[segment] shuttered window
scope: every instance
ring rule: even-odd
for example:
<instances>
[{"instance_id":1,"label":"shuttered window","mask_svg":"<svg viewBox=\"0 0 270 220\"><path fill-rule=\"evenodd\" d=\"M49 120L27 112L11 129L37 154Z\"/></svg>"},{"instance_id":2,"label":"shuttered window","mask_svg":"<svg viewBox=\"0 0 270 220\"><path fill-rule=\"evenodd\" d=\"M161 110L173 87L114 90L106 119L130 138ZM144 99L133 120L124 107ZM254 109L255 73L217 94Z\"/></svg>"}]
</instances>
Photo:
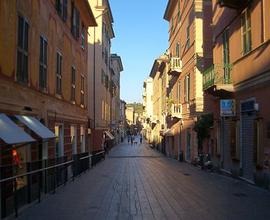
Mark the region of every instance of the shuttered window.
<instances>
[{"instance_id":1,"label":"shuttered window","mask_svg":"<svg viewBox=\"0 0 270 220\"><path fill-rule=\"evenodd\" d=\"M17 71L16 78L17 76L17 81L24 83L27 83L28 81L28 39L29 25L25 18L24 18L21 16L19 16L18 19L18 29L17 52Z\"/></svg>"},{"instance_id":2,"label":"shuttered window","mask_svg":"<svg viewBox=\"0 0 270 220\"><path fill-rule=\"evenodd\" d=\"M251 23L250 10L246 9L242 14L241 17L242 33L242 37L243 53L244 55L249 52L251 51Z\"/></svg>"},{"instance_id":3,"label":"shuttered window","mask_svg":"<svg viewBox=\"0 0 270 220\"><path fill-rule=\"evenodd\" d=\"M47 89L47 40L43 37L41 35L40 40L40 57L39 74L39 87L42 91L43 90Z\"/></svg>"},{"instance_id":4,"label":"shuttered window","mask_svg":"<svg viewBox=\"0 0 270 220\"><path fill-rule=\"evenodd\" d=\"M57 11L59 16L64 20L62 21L66 21L67 19L67 11L68 1L66 0L56 0L55 3L55 7Z\"/></svg>"},{"instance_id":5,"label":"shuttered window","mask_svg":"<svg viewBox=\"0 0 270 220\"><path fill-rule=\"evenodd\" d=\"M76 70L74 66L72 66L71 73L71 101L75 102L76 88Z\"/></svg>"},{"instance_id":6,"label":"shuttered window","mask_svg":"<svg viewBox=\"0 0 270 220\"><path fill-rule=\"evenodd\" d=\"M80 14L77 8L75 6L73 1L72 5L72 9L71 24L72 24L71 27L71 31L73 35L76 39L79 39L80 33Z\"/></svg>"},{"instance_id":7,"label":"shuttered window","mask_svg":"<svg viewBox=\"0 0 270 220\"><path fill-rule=\"evenodd\" d=\"M62 94L62 56L58 51L57 53L57 59L56 63L57 61L56 70L56 93L58 94Z\"/></svg>"}]
</instances>

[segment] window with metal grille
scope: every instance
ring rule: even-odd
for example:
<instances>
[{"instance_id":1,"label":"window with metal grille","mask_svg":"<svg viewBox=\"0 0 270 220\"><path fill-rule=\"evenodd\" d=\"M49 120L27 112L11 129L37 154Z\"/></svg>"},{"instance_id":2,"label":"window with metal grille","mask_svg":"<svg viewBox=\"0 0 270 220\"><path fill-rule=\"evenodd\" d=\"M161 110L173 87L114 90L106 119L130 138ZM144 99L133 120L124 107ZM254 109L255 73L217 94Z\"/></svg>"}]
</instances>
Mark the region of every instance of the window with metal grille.
<instances>
[{"instance_id":1,"label":"window with metal grille","mask_svg":"<svg viewBox=\"0 0 270 220\"><path fill-rule=\"evenodd\" d=\"M58 94L62 94L62 56L58 51L57 53L57 59L56 63L57 61L56 70L56 93Z\"/></svg>"},{"instance_id":2,"label":"window with metal grille","mask_svg":"<svg viewBox=\"0 0 270 220\"><path fill-rule=\"evenodd\" d=\"M39 87L42 91L43 90L47 89L47 41L42 35L40 38L40 55L39 76Z\"/></svg>"},{"instance_id":3,"label":"window with metal grille","mask_svg":"<svg viewBox=\"0 0 270 220\"><path fill-rule=\"evenodd\" d=\"M29 82L28 81L28 39L29 25L25 18L21 16L19 16L18 19L18 31L17 54L17 72L16 77L17 81L25 83Z\"/></svg>"}]
</instances>

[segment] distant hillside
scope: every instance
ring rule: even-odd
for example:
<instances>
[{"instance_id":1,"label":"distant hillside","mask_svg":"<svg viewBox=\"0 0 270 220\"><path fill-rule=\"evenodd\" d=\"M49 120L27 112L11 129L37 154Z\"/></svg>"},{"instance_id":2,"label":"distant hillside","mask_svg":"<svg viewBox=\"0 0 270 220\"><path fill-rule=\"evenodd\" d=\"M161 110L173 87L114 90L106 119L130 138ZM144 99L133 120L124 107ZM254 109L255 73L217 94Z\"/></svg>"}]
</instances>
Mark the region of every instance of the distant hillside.
<instances>
[{"instance_id":1,"label":"distant hillside","mask_svg":"<svg viewBox=\"0 0 270 220\"><path fill-rule=\"evenodd\" d=\"M143 112L143 107L142 103L129 103L125 106L128 107L134 107L135 112L139 114L142 114Z\"/></svg>"}]
</instances>

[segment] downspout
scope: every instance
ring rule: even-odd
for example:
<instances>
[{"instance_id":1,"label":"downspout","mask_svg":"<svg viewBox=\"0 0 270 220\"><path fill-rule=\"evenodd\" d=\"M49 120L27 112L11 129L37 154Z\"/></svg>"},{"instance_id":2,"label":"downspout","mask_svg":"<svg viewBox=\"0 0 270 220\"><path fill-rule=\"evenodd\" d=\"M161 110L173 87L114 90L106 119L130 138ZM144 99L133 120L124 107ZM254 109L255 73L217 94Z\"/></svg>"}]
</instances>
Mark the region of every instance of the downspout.
<instances>
[{"instance_id":1,"label":"downspout","mask_svg":"<svg viewBox=\"0 0 270 220\"><path fill-rule=\"evenodd\" d=\"M94 43L93 47L94 46L93 50L94 54L93 59L93 100L94 98L93 107L93 112L94 116L93 119L94 125L93 127L95 130L96 126L96 93L95 95L96 91L95 88L96 82L95 84L96 66L96 45L95 41L96 43L95 37L96 39L96 27L94 27Z\"/></svg>"}]
</instances>

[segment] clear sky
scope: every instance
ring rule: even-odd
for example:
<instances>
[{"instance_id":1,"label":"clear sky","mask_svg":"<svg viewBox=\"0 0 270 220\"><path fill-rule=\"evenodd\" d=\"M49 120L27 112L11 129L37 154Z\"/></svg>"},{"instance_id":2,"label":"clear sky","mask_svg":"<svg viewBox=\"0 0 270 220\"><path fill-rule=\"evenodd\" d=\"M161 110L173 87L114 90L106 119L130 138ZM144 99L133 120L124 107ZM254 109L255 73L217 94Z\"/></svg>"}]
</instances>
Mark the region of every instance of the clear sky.
<instances>
[{"instance_id":1,"label":"clear sky","mask_svg":"<svg viewBox=\"0 0 270 220\"><path fill-rule=\"evenodd\" d=\"M114 19L114 25L115 37L112 41L112 52L121 56L124 67L121 77L121 99L125 100L127 103L134 102L142 102L143 81L148 77L155 58L156 58L165 52L168 46L168 23L163 18L167 2L167 0L110 0L110 4Z\"/></svg>"}]
</instances>

